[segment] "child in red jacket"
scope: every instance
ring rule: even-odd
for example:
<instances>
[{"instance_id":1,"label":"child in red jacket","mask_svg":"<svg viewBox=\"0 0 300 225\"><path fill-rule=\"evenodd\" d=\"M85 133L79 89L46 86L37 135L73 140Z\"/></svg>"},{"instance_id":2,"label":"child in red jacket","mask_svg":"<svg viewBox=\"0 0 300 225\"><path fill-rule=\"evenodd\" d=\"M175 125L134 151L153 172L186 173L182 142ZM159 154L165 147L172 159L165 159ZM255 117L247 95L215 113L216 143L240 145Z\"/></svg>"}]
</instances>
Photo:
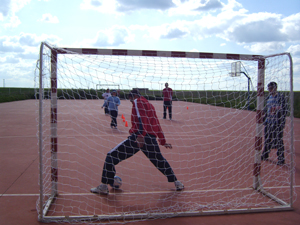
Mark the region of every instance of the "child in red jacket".
<instances>
[{"instance_id":1,"label":"child in red jacket","mask_svg":"<svg viewBox=\"0 0 300 225\"><path fill-rule=\"evenodd\" d=\"M114 177L116 173L115 166L122 161L135 155L140 149L158 170L168 178L168 182L174 182L176 190L182 190L185 186L179 181L178 181L171 167L166 159L162 155L156 139L158 136L159 143L163 146L171 149L172 145L166 142L165 138L155 111L153 105L148 100L141 96L137 90L132 90L128 96L133 105L131 119L132 126L128 133L132 134L125 140L119 144L108 153L104 165L102 175L102 182L98 187L90 189L92 193L109 194L107 183L113 186L114 181Z\"/></svg>"}]
</instances>

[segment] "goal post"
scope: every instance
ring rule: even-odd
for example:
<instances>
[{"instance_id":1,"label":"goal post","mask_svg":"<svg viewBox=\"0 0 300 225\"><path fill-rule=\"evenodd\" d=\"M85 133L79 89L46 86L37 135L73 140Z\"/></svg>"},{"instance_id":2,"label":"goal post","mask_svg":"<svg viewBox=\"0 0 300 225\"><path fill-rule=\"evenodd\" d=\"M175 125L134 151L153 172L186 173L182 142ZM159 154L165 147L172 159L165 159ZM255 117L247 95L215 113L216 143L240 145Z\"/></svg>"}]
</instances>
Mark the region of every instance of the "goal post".
<instances>
[{"instance_id":1,"label":"goal post","mask_svg":"<svg viewBox=\"0 0 300 225\"><path fill-rule=\"evenodd\" d=\"M108 224L113 223L180 216L194 216L291 210L295 199L294 189L293 100L293 75L292 58L288 52L269 56L257 55L164 51L109 49L67 48L55 47L43 41L40 48L40 56L35 74L35 84L39 115L38 121L39 173L40 194L37 204L39 222L75 222L91 221ZM107 197L89 193L90 188L100 185L103 165L107 153L118 144L127 138L131 113L131 104L125 95L119 107L118 129L110 129L110 118L104 115L102 110L103 100L90 91L92 86L96 90L113 86L125 93L133 89L140 88L143 94L154 106L166 138L173 146L172 151L160 146L162 153L171 165L177 177L185 185L185 189L179 192L174 189L143 154L138 153L129 159L122 162L116 166L118 176L122 177L123 184L121 190L112 190ZM272 148L269 161L261 162L261 156L264 145L264 127L263 120L266 101L266 84L272 81L278 82L278 91L283 94L287 105L287 115L283 138L286 164L282 166L276 165L276 149ZM164 108L160 88L165 82L173 89L172 120L162 120ZM247 80L240 76L245 68ZM50 92L50 99L45 95Z\"/></svg>"}]
</instances>

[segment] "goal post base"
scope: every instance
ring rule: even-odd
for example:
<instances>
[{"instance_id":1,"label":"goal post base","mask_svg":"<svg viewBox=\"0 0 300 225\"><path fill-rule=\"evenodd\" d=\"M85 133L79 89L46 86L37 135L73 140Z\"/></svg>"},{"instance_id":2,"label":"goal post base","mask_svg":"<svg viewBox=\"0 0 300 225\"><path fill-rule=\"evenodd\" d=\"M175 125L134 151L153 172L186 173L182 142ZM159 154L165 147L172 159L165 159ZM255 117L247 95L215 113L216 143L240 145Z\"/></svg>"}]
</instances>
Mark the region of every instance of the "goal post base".
<instances>
[{"instance_id":1,"label":"goal post base","mask_svg":"<svg viewBox=\"0 0 300 225\"><path fill-rule=\"evenodd\" d=\"M45 216L38 221L46 223L53 222L57 222L61 223L65 222L74 223L82 222L86 221L95 222L99 221L103 222L107 221L107 222L111 221L116 222L125 222L142 220L149 219L161 219L177 217L195 217L202 216L225 215L240 214L259 213L274 212L289 211L293 211L294 209L288 205L286 206L282 206L263 208L249 208L237 209L217 210L195 211L190 211L174 213L155 213L151 214L151 213L124 215L120 214L116 215L89 215L83 216L85 215L75 216Z\"/></svg>"}]
</instances>

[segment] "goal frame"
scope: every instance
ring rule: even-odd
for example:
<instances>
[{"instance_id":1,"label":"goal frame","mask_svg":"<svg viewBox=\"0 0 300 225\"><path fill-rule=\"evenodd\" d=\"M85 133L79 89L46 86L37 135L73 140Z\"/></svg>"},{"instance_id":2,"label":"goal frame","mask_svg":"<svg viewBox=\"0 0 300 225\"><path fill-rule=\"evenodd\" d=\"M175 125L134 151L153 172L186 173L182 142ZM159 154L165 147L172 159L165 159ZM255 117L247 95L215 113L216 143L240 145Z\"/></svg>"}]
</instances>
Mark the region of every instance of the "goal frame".
<instances>
[{"instance_id":1,"label":"goal frame","mask_svg":"<svg viewBox=\"0 0 300 225\"><path fill-rule=\"evenodd\" d=\"M291 167L294 168L294 156L293 105L293 63L290 53L282 53L274 55L265 56L261 55L234 54L199 52L160 51L140 50L112 49L78 48L57 48L50 46L47 42L42 42L40 46L39 67L39 124L38 128L39 156L39 178L40 192L38 216L38 220L42 222L63 221L68 222L74 220L88 220L131 219L140 218L138 219L153 218L158 215L169 216L198 216L209 215L232 214L243 213L266 212L282 211L293 210L293 190L294 170L291 169L290 176L290 202L285 202L269 193L263 187L260 176L261 166L261 161L260 157L263 146L263 119L264 97L265 75L266 58L282 55L286 55L289 59L290 63L290 100L291 106L290 119L291 135L290 139L291 147ZM53 202L58 195L58 189L57 185L58 179L57 155L58 151L57 116L58 112L57 103L57 62L58 54L75 54L73 53L96 55L142 56L161 57L176 57L191 58L214 59L241 60L253 60L257 61L257 69L258 73L257 84L256 128L255 134L255 149L253 169L253 189L265 196L280 204L276 207L255 208L224 210L190 211L177 213L167 213L123 215L119 214L115 215L109 215L63 216L47 216L47 213ZM50 49L51 53L51 113L50 117L51 131L51 195L46 202L44 201L43 184L43 159L42 155L43 149L43 129L42 125L43 121L43 100L44 96L43 87L43 51L45 47Z\"/></svg>"}]
</instances>

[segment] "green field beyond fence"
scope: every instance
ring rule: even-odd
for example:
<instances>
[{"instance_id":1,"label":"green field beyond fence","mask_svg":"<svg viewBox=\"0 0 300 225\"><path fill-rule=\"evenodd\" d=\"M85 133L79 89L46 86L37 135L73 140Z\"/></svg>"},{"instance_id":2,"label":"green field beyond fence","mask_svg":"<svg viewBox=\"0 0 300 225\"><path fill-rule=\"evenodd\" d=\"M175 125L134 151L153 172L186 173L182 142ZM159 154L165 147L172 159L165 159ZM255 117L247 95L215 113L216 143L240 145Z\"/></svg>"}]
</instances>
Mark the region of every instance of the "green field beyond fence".
<instances>
[{"instance_id":1,"label":"green field beyond fence","mask_svg":"<svg viewBox=\"0 0 300 225\"><path fill-rule=\"evenodd\" d=\"M255 110L256 106L256 92L250 92L249 106L245 107L245 102L247 102L248 96L248 92L228 91L178 91L174 90L173 101L185 101L204 104L208 104L218 106L234 108L243 108L251 110ZM34 88L0 88L0 103L30 99L34 99L38 98ZM102 99L102 95L105 90L96 90L92 89L88 90L76 89L58 89L57 93L58 99ZM162 100L162 91L158 90L141 90L141 94L147 98L151 100ZM294 92L294 118L300 118L300 92ZM124 90L120 92L120 98L124 99L129 90ZM44 94L44 98L50 98L50 90L45 90Z\"/></svg>"}]
</instances>

